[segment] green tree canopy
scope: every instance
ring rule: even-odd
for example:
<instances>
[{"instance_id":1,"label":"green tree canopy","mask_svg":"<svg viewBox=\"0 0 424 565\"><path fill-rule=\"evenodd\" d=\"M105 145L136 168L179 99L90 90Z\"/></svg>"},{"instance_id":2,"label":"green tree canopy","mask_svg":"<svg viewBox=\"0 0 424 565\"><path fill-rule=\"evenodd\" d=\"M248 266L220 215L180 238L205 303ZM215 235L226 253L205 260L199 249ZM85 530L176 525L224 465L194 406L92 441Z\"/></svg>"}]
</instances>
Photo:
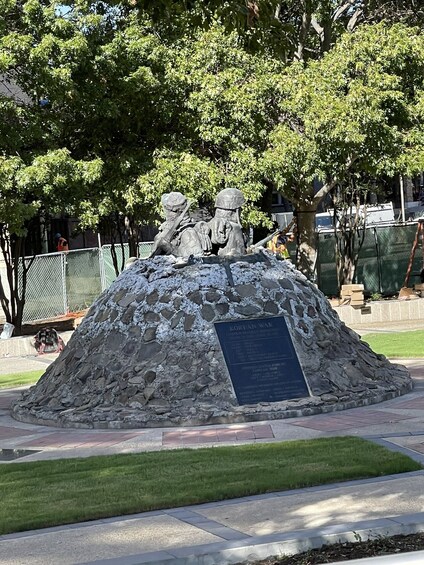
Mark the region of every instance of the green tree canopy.
<instances>
[{"instance_id":1,"label":"green tree canopy","mask_svg":"<svg viewBox=\"0 0 424 565\"><path fill-rule=\"evenodd\" d=\"M261 211L261 199L274 187L295 204L299 217L300 248L305 272L310 271L314 261L313 222L317 203L335 186L354 174L373 176L423 170L422 123L424 108L423 85L423 36L417 29L391 22L400 18L409 24L421 18L419 10L414 16L403 2L310 0L277 2L271 0L210 2L169 0L128 2L91 2L84 0L60 4L46 0L0 0L0 75L19 87L24 99L0 93L0 104L4 118L0 128L0 175L4 180L2 191L8 202L0 207L0 223L5 224L20 238L25 234L25 222L39 209L48 214L63 210L78 216L84 226L94 226L114 211L128 218L128 226L154 221L162 193L178 189L199 204L210 203L223 186L240 187L248 201L243 220L253 226L270 220ZM319 33L325 22L331 27L329 38ZM316 180L322 184L317 193L313 187Z\"/></svg>"},{"instance_id":2,"label":"green tree canopy","mask_svg":"<svg viewBox=\"0 0 424 565\"><path fill-rule=\"evenodd\" d=\"M321 59L310 63L307 67L292 64L281 76L280 122L270 135L270 146L264 154L264 167L269 177L279 189L297 208L304 271L310 272L315 259L313 243L314 213L319 203L337 183L343 183L353 174L375 176L423 170L422 102L424 90L424 37L420 31L400 24L390 26L382 23L359 28L356 32L343 36L336 46ZM313 190L314 179L321 183L319 190Z\"/></svg>"}]
</instances>

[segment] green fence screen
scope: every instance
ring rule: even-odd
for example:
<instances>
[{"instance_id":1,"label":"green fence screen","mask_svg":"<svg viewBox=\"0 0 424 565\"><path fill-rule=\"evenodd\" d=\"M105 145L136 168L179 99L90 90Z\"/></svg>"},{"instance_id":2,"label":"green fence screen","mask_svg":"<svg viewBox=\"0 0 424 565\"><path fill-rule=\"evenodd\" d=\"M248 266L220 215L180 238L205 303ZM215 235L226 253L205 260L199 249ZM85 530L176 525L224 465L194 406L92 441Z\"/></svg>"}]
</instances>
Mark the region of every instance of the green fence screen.
<instances>
[{"instance_id":1,"label":"green fence screen","mask_svg":"<svg viewBox=\"0 0 424 565\"><path fill-rule=\"evenodd\" d=\"M365 291L370 294L377 293L385 295L392 295L397 293L403 285L405 277L410 254L417 229L417 224L385 227L366 228L364 242L360 252L355 280L356 283L364 284ZM318 248L317 275L319 288L328 296L338 295L338 289L335 256L335 235L330 233L319 233L318 238ZM419 242L415 256L409 285L419 282L419 275L423 267L422 242Z\"/></svg>"}]
</instances>

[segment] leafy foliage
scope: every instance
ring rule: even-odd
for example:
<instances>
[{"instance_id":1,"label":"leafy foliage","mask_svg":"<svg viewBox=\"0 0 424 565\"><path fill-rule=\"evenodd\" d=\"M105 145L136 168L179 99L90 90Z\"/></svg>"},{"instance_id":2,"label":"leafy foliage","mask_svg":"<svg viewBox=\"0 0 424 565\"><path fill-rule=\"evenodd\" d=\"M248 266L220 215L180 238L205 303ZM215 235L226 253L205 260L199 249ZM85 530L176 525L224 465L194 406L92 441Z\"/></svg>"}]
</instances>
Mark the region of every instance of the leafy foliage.
<instances>
[{"instance_id":1,"label":"leafy foliage","mask_svg":"<svg viewBox=\"0 0 424 565\"><path fill-rule=\"evenodd\" d=\"M416 29L388 22L420 23L421 11L412 14L405 2L314 0L254 0L247 2L239 0L161 0L52 2L44 0L0 0L0 71L4 84L12 85L15 94L0 94L3 119L0 129L0 159L1 194L7 202L0 204L0 224L7 225L14 239L25 237L29 219L39 212L50 214L65 212L78 217L83 227L96 227L106 219L117 218L116 224L125 222L132 240L138 240L137 225L156 221L162 193L178 189L200 205L211 205L218 190L228 185L242 189L247 199L243 222L253 225L271 225L263 204L272 189L277 188L296 206L299 216L300 253L305 258L303 270L311 272L314 260L313 222L317 204L333 187L354 175L376 176L424 169L422 125L424 115L423 73L423 35ZM313 188L317 180L322 184L318 192Z\"/></svg>"},{"instance_id":2,"label":"leafy foliage","mask_svg":"<svg viewBox=\"0 0 424 565\"><path fill-rule=\"evenodd\" d=\"M311 217L319 202L339 183L348 182L351 175L366 174L373 177L405 171L416 172L423 169L423 148L422 123L417 119L421 112L423 91L424 36L418 31L399 24L389 27L384 24L360 27L355 33L343 36L337 45L320 60L311 62L306 68L299 64L290 66L281 77L280 122L270 134L270 145L264 154L263 164L267 175L296 206L299 212L309 212ZM299 217L301 242L312 247L314 226L310 219ZM309 264L303 265L309 272L313 261L313 249L306 249L305 255L309 254ZM320 182L321 188L314 190L313 185L314 178Z\"/></svg>"}]
</instances>

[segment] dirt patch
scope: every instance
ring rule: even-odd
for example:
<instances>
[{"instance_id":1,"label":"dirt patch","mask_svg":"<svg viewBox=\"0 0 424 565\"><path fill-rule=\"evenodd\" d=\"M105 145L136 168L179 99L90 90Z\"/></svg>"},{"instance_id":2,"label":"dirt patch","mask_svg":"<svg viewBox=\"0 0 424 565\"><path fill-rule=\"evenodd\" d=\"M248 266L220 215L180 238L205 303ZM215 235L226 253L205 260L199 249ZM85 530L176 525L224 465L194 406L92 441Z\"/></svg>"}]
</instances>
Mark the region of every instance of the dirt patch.
<instances>
[{"instance_id":1,"label":"dirt patch","mask_svg":"<svg viewBox=\"0 0 424 565\"><path fill-rule=\"evenodd\" d=\"M382 538L361 542L349 542L323 546L318 549L314 549L297 555L281 557L275 557L254 562L248 562L252 565L316 565L363 558L368 557L390 555L421 550L424 550L424 533L407 535L399 535L387 538Z\"/></svg>"},{"instance_id":2,"label":"dirt patch","mask_svg":"<svg viewBox=\"0 0 424 565\"><path fill-rule=\"evenodd\" d=\"M22 327L22 335L35 335L39 330L47 328L54 328L57 332L71 331L75 329L82 321L88 310L84 310L77 312L69 313L66 315L44 320L38 320L25 323Z\"/></svg>"}]
</instances>

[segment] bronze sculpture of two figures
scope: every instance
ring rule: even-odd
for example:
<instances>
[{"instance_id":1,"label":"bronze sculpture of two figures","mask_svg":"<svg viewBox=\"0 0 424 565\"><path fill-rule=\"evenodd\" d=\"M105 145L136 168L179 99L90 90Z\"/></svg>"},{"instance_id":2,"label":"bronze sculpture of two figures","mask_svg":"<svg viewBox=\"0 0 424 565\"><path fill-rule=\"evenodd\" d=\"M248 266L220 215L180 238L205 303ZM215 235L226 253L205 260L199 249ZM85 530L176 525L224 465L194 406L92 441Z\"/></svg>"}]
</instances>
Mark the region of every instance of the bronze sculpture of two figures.
<instances>
[{"instance_id":1,"label":"bronze sculpture of two figures","mask_svg":"<svg viewBox=\"0 0 424 565\"><path fill-rule=\"evenodd\" d=\"M218 193L215 203L215 215L210 221L193 221L189 212L190 202L184 195L178 192L167 193L162 196L162 205L165 216L165 222L160 226L159 231L155 238L151 257L158 255L173 255L177 257L202 256L214 255L223 256L242 255L246 253L246 241L240 221L240 210L245 201L244 197L241 191L235 188L227 188Z\"/></svg>"}]
</instances>

